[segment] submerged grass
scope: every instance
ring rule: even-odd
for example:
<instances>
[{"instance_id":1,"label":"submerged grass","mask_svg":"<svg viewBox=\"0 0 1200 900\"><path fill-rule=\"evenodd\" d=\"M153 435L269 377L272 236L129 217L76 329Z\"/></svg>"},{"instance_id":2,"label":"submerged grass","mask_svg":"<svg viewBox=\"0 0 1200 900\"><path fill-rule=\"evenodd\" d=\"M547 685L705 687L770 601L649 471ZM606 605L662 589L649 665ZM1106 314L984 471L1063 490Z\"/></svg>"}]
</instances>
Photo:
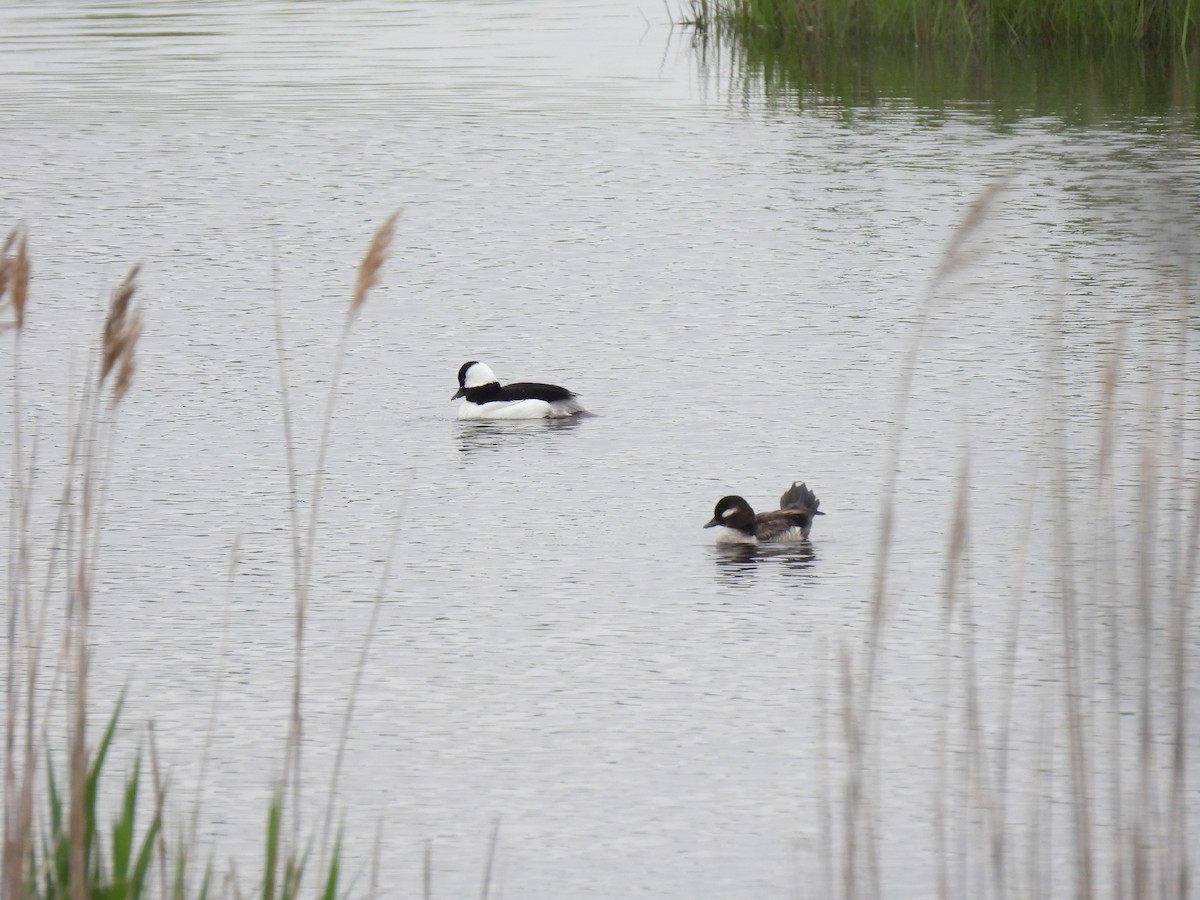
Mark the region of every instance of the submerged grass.
<instances>
[{"instance_id":1,"label":"submerged grass","mask_svg":"<svg viewBox=\"0 0 1200 900\"><path fill-rule=\"evenodd\" d=\"M32 521L34 459L22 440L21 349L31 270L26 231L18 226L9 233L0 250L0 330L13 332L13 413L6 593L3 837L0 900L126 900L154 896L179 900L206 900L215 888L211 862L193 886L199 791L189 830L169 843L162 835L166 793L155 762L151 801L139 801L143 789L141 754L135 756L112 823L104 825L98 799L122 704L117 701L98 744L89 740L91 615L118 412L133 383L142 318L136 301L136 265L113 293L93 367L86 375L71 420L65 471L44 576L34 577ZM307 525L302 528L280 336L281 375L291 497L295 602L295 649L291 708L281 776L268 805L259 896L266 900L293 900L306 891L306 872L316 851L316 882L312 894L328 900L347 894L341 886L341 836L333 831L337 777L356 694L390 566L390 551L344 716L341 743L322 816L314 817L301 789L303 636L316 538L320 488L342 366L351 327L386 261L395 213L378 229L363 260L347 311L325 414ZM66 778L55 775L57 704L64 699ZM58 649L49 684L44 683L44 657L56 640ZM222 896L242 897L232 870L222 883ZM149 821L138 830L138 814L149 806ZM50 621L62 623L57 638Z\"/></svg>"}]
</instances>

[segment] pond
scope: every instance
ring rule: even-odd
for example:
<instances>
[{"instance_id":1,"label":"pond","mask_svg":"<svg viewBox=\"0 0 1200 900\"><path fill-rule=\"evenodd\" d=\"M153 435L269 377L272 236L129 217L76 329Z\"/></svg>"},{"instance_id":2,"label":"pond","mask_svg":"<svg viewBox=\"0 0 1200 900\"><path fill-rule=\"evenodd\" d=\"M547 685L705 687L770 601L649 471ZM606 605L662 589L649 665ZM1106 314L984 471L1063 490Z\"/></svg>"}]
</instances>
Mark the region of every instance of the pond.
<instances>
[{"instance_id":1,"label":"pond","mask_svg":"<svg viewBox=\"0 0 1200 900\"><path fill-rule=\"evenodd\" d=\"M113 448L93 622L93 716L100 722L126 687L121 745L144 744L147 721L185 820L209 740L200 821L219 868L236 858L241 886L255 884L263 819L287 730L294 619L282 380L294 435L301 514L306 517L336 355L359 260L377 223L402 208L391 255L349 334L322 482L304 660L306 795L318 820L376 593L382 597L338 786L347 868L362 890L375 855L383 896L418 895L428 841L435 897L478 892L495 826L494 893L519 898L931 896L940 878L956 896L1056 894L1081 879L1072 813L1086 799L1098 895L1132 885L1131 834L1146 841L1155 878L1166 878L1200 803L1193 778L1173 789L1172 747L1198 748L1195 718L1175 724L1200 648L1192 602L1200 385L1196 367L1196 214L1200 201L1193 88L1175 86L1152 103L1108 106L1103 90L1048 100L1030 86L1037 67L995 66L995 89L921 91L880 73L863 92L811 70L785 77L745 51L697 44L663 4L549 0L155 3L55 3L0 8L0 186L4 223L28 225L35 275L19 363L22 431L37 460L34 553L47 560L74 386L85 376L107 295L135 262L146 325ZM568 423L458 423L451 398L460 364L484 359L502 379L563 383L597 415ZM729 553L701 528L725 493L767 510L795 479L808 482L824 510L807 545ZM18 385L8 368L4 415L11 422Z\"/></svg>"}]
</instances>

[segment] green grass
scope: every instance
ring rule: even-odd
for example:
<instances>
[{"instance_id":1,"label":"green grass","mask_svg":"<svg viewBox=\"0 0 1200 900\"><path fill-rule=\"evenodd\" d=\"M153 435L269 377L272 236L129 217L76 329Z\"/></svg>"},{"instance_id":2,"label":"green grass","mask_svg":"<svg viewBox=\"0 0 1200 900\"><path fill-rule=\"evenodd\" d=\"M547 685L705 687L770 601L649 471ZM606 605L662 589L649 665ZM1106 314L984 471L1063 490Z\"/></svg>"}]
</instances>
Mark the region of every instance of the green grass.
<instances>
[{"instance_id":1,"label":"green grass","mask_svg":"<svg viewBox=\"0 0 1200 900\"><path fill-rule=\"evenodd\" d=\"M938 114L953 108L965 108L1002 126L1031 117L1054 116L1069 126L1130 122L1168 116L1182 129L1200 127L1200 49L1190 55L1139 46L1020 45L1008 41L962 42L914 42L910 40L861 40L845 43L761 27L738 20L736 25L713 21L695 32L696 60L703 71L717 70L733 95L762 96L772 106L843 108L848 116L862 109L900 103Z\"/></svg>"},{"instance_id":2,"label":"green grass","mask_svg":"<svg viewBox=\"0 0 1200 900\"><path fill-rule=\"evenodd\" d=\"M97 804L103 770L119 718L122 704L119 700L99 744L88 760L83 818L82 854L87 875L86 882L87 895L98 900L133 900L147 895L147 879L161 828L161 794L155 798L150 822L139 833L137 829L138 798L141 787L141 762L138 756L126 780L118 813L106 831L100 819ZM22 897L69 897L75 880L72 865L72 845L76 842L52 763L47 760L46 825L41 838L30 843L23 871Z\"/></svg>"},{"instance_id":3,"label":"green grass","mask_svg":"<svg viewBox=\"0 0 1200 900\"><path fill-rule=\"evenodd\" d=\"M700 28L724 27L740 37L759 35L778 40L803 38L835 43L894 41L909 43L1002 41L1009 44L1045 47L1090 46L1122 47L1132 45L1156 48L1196 48L1200 43L1196 0L693 0L686 18Z\"/></svg>"}]
</instances>

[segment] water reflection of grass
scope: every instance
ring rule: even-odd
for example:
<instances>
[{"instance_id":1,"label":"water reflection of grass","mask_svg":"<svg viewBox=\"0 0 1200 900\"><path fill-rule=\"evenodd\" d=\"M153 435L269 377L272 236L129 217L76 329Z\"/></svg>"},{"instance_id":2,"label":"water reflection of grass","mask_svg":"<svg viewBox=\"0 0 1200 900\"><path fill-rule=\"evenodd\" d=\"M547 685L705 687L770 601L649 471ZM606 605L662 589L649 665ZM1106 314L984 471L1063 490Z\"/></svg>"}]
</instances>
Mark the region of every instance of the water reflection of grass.
<instances>
[{"instance_id":1,"label":"water reflection of grass","mask_svg":"<svg viewBox=\"0 0 1200 900\"><path fill-rule=\"evenodd\" d=\"M1055 116L1070 124L1085 124L1098 120L1168 115L1182 116L1194 127L1200 123L1200 84L1194 62L1180 54L1125 47L1020 49L1009 45L917 44L907 41L860 41L849 45L833 44L809 37L783 38L763 30L723 30L697 32L698 48L703 65L720 65L725 58L731 64L734 82L749 94L764 93L770 102L796 105L833 103L848 109L900 103L934 111L964 106L988 111L999 125L1032 116Z\"/></svg>"},{"instance_id":2,"label":"water reflection of grass","mask_svg":"<svg viewBox=\"0 0 1200 900\"><path fill-rule=\"evenodd\" d=\"M938 41L983 42L994 40L1042 47L1139 45L1150 48L1196 48L1200 42L1200 25L1193 0L971 0L749 0L691 0L689 18L701 28L723 26L741 36L761 34L775 40L808 36L841 44L856 41L883 41L910 44Z\"/></svg>"}]
</instances>

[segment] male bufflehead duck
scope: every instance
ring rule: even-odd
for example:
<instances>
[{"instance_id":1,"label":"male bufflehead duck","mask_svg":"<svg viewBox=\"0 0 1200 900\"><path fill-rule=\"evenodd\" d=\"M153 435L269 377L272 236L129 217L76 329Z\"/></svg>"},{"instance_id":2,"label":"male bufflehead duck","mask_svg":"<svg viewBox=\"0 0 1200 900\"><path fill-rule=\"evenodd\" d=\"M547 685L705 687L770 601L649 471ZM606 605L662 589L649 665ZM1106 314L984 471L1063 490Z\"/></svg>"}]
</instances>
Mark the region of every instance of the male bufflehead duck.
<instances>
[{"instance_id":1,"label":"male bufflehead duck","mask_svg":"<svg viewBox=\"0 0 1200 900\"><path fill-rule=\"evenodd\" d=\"M808 540L814 516L825 514L819 511L819 500L805 484L795 483L780 496L780 510L756 514L744 498L734 495L723 497L716 505L713 519L703 527L722 527L717 539L719 543L755 543L769 541Z\"/></svg>"},{"instance_id":2,"label":"male bufflehead duck","mask_svg":"<svg viewBox=\"0 0 1200 900\"><path fill-rule=\"evenodd\" d=\"M587 413L574 394L561 386L538 383L517 383L501 386L491 369L479 361L468 361L461 366L458 375L460 388L451 399L466 398L458 410L457 417L462 420L565 418Z\"/></svg>"}]
</instances>

